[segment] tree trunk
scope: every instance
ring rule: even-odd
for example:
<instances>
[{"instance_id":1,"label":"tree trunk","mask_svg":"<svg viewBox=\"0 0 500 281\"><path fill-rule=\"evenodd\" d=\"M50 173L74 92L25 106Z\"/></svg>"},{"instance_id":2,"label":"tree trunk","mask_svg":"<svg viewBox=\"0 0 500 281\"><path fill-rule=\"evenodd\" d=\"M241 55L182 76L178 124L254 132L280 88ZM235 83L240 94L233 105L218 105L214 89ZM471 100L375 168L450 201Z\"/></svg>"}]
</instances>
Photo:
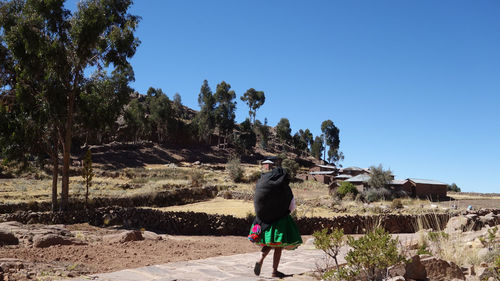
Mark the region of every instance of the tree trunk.
<instances>
[{"instance_id":1,"label":"tree trunk","mask_svg":"<svg viewBox=\"0 0 500 281\"><path fill-rule=\"evenodd\" d=\"M86 189L85 204L85 205L88 210L88 205L89 189L89 183L87 178L86 181Z\"/></svg>"},{"instance_id":2,"label":"tree trunk","mask_svg":"<svg viewBox=\"0 0 500 281\"><path fill-rule=\"evenodd\" d=\"M72 124L75 96L74 91L71 91L68 97L67 117L65 127L65 136L63 146L63 159L62 182L62 189L60 210L64 212L67 208L68 203L69 185L69 180L70 158L71 145L72 133Z\"/></svg>"},{"instance_id":3,"label":"tree trunk","mask_svg":"<svg viewBox=\"0 0 500 281\"><path fill-rule=\"evenodd\" d=\"M58 173L58 163L59 165L58 158L58 146L56 142L56 144L52 154L52 162L53 166L52 173L52 204L51 209L54 213L57 209L57 193Z\"/></svg>"}]
</instances>

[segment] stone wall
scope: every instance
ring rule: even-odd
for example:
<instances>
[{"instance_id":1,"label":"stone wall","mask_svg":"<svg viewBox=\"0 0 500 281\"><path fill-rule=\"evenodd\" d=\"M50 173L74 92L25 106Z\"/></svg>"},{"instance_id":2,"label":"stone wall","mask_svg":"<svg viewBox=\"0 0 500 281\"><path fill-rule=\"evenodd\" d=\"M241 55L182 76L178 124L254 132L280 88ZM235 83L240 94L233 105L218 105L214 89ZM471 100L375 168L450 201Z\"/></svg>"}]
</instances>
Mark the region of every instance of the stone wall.
<instances>
[{"instance_id":1,"label":"stone wall","mask_svg":"<svg viewBox=\"0 0 500 281\"><path fill-rule=\"evenodd\" d=\"M19 212L0 215L0 221L18 221L23 223L68 224L88 222L93 225L99 226L122 225L128 228L143 228L157 232L178 235L247 235L253 218L238 218L231 216L189 212L165 212L149 209L135 208L105 207L92 210L72 210L65 213L37 212ZM419 224L427 229L431 228L438 230L443 229L450 217L450 214L430 214L421 216L401 215L345 216L327 218L301 218L296 221L302 235L309 235L320 229L334 227L343 228L346 234L360 234L379 225L392 233L410 233L419 230Z\"/></svg>"},{"instance_id":2,"label":"stone wall","mask_svg":"<svg viewBox=\"0 0 500 281\"><path fill-rule=\"evenodd\" d=\"M175 188L170 190L119 198L91 198L89 204L89 209L99 208L109 206L132 207L146 206L157 207L162 207L188 204L207 200L216 197L218 190L214 185L201 188ZM51 202L37 202L33 201L13 204L0 204L0 213L12 213L18 211L26 211L43 212L51 210ZM68 209L73 210L85 209L85 200L70 199L69 205Z\"/></svg>"}]
</instances>

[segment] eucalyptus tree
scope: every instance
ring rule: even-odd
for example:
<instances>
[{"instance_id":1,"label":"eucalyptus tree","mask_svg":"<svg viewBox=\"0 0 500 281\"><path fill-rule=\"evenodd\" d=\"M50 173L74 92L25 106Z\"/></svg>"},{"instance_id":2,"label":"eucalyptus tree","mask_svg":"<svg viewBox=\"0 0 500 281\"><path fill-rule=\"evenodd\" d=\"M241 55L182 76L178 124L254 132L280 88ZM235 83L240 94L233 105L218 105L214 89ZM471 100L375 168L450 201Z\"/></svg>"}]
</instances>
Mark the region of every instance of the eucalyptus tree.
<instances>
[{"instance_id":1,"label":"eucalyptus tree","mask_svg":"<svg viewBox=\"0 0 500 281\"><path fill-rule=\"evenodd\" d=\"M288 119L286 118L281 118L276 127L276 134L278 139L284 144L288 142L292 139L291 132L290 123Z\"/></svg>"},{"instance_id":2,"label":"eucalyptus tree","mask_svg":"<svg viewBox=\"0 0 500 281\"><path fill-rule=\"evenodd\" d=\"M166 94L161 89L157 89L150 87L148 90L145 101L147 109L148 117L148 122L150 122L151 126L149 134L149 139L155 139L161 143L165 142L169 136L169 131L173 131L170 128L175 126L175 120L173 114L172 103Z\"/></svg>"},{"instance_id":3,"label":"eucalyptus tree","mask_svg":"<svg viewBox=\"0 0 500 281\"><path fill-rule=\"evenodd\" d=\"M253 88L249 88L244 94L241 98L241 100L245 102L249 107L249 113L250 119L251 121L253 116L253 124L255 124L256 117L256 113L257 109L261 107L265 102L265 95L263 91L257 91Z\"/></svg>"},{"instance_id":4,"label":"eucalyptus tree","mask_svg":"<svg viewBox=\"0 0 500 281\"><path fill-rule=\"evenodd\" d=\"M323 152L324 151L323 140L321 136L316 136L311 146L311 153L313 157L319 160L320 160Z\"/></svg>"},{"instance_id":5,"label":"eucalyptus tree","mask_svg":"<svg viewBox=\"0 0 500 281\"><path fill-rule=\"evenodd\" d=\"M198 97L198 103L200 107L200 111L196 115L193 123L195 126L195 130L200 140L208 137L209 142L214 130L216 126L215 110L216 102L215 97L209 85L207 80L204 80L199 92Z\"/></svg>"},{"instance_id":6,"label":"eucalyptus tree","mask_svg":"<svg viewBox=\"0 0 500 281\"><path fill-rule=\"evenodd\" d=\"M223 135L227 139L228 134L232 133L235 126L235 119L236 101L233 100L236 98L236 93L231 89L231 85L223 81L218 84L214 96L217 104L215 110L215 119L219 132L219 146L220 144L220 136ZM226 139L225 143L228 141Z\"/></svg>"},{"instance_id":7,"label":"eucalyptus tree","mask_svg":"<svg viewBox=\"0 0 500 281\"><path fill-rule=\"evenodd\" d=\"M339 137L339 130L331 120L327 120L322 122L321 127L321 131L323 132L325 143L329 146L328 153L328 158L323 157L330 162L336 163L344 159L343 153L339 151L340 138ZM325 152L326 154L326 149Z\"/></svg>"},{"instance_id":8,"label":"eucalyptus tree","mask_svg":"<svg viewBox=\"0 0 500 281\"><path fill-rule=\"evenodd\" d=\"M74 13L64 7L64 0L13 0L0 2L0 39L2 63L6 65L0 68L2 80L2 95L15 95L13 107L17 107L17 116L29 121L47 138L37 140L56 157L62 152L62 172L61 210L65 210L68 203L70 156L77 102L91 78L92 70L110 69L112 76L122 76L126 83L134 79L132 68L128 60L135 54L139 41L134 35L139 18L126 12L132 3L132 0L80 0ZM53 200L57 193L57 169L53 175Z\"/></svg>"}]
</instances>

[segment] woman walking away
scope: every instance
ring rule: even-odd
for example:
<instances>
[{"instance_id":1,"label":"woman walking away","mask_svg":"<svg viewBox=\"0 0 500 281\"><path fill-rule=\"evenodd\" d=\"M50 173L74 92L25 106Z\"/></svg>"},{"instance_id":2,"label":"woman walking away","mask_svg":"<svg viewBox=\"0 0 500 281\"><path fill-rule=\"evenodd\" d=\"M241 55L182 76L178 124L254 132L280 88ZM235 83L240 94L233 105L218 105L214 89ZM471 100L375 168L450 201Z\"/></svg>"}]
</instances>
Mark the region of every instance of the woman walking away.
<instances>
[{"instance_id":1,"label":"woman walking away","mask_svg":"<svg viewBox=\"0 0 500 281\"><path fill-rule=\"evenodd\" d=\"M256 216L251 228L248 238L251 241L262 247L260 259L255 263L254 272L256 275L260 275L262 265L265 258L269 253L274 248L273 267L272 277L278 277L282 278L286 275L278 271L278 267L281 255L283 249L292 250L296 249L302 242L297 226L290 215L290 213L295 207L295 202L292 191L289 185L289 177L284 169L278 167L267 173L263 174L257 183L254 198L254 205Z\"/></svg>"}]
</instances>

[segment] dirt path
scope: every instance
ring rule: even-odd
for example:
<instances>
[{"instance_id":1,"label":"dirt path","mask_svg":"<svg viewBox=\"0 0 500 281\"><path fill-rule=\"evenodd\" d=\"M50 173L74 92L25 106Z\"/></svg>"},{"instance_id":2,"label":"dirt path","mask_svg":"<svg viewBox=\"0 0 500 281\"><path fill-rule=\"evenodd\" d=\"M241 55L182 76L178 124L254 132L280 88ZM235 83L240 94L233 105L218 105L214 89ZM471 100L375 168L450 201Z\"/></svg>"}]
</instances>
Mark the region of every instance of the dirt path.
<instances>
[{"instance_id":1,"label":"dirt path","mask_svg":"<svg viewBox=\"0 0 500 281\"><path fill-rule=\"evenodd\" d=\"M26 273L16 276L16 280L52 280L57 278L78 276L84 274L100 273L157 264L206 258L244 253L257 252L259 248L248 241L246 237L238 236L179 236L161 235L162 240L146 240L121 243L111 243L103 241L98 238L117 231L90 226L86 224L66 226L72 233L77 233L76 237L91 241L86 245L58 245L46 248L27 247L21 244L14 246L0 246L0 264L3 259L13 259L22 261Z\"/></svg>"}]
</instances>

